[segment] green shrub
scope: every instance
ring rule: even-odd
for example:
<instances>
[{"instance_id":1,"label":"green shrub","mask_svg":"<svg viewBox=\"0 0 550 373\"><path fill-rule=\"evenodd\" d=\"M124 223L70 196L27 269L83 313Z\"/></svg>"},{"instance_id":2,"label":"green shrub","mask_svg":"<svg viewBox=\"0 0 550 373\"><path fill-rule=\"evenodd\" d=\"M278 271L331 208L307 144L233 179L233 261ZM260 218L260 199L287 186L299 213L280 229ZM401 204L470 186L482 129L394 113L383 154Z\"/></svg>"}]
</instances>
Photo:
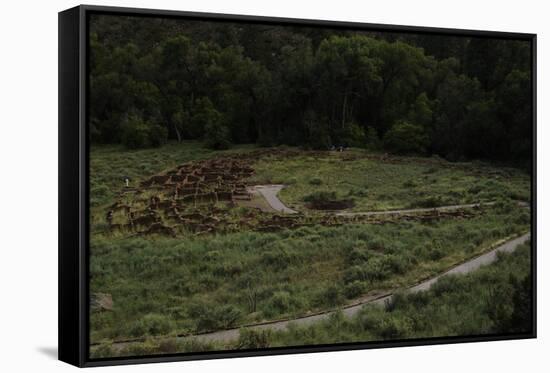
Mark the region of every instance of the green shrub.
<instances>
[{"instance_id":1,"label":"green shrub","mask_svg":"<svg viewBox=\"0 0 550 373\"><path fill-rule=\"evenodd\" d=\"M344 295L341 287L335 284L329 284L325 289L320 291L317 296L316 302L318 306L330 307L334 307L342 304L344 300Z\"/></svg>"},{"instance_id":2,"label":"green shrub","mask_svg":"<svg viewBox=\"0 0 550 373\"><path fill-rule=\"evenodd\" d=\"M357 280L347 284L344 288L344 294L348 299L352 299L357 297L361 295L365 292L366 288L366 285L362 282Z\"/></svg>"},{"instance_id":3,"label":"green shrub","mask_svg":"<svg viewBox=\"0 0 550 373\"><path fill-rule=\"evenodd\" d=\"M196 353L197 352L201 352L212 351L220 348L213 343L209 342L203 342L198 340L194 338L189 338L191 339L186 339L182 341L177 341L177 350L179 353L192 352Z\"/></svg>"},{"instance_id":4,"label":"green shrub","mask_svg":"<svg viewBox=\"0 0 550 373\"><path fill-rule=\"evenodd\" d=\"M352 265L361 264L369 260L369 259L373 254L368 249L364 248L353 247L347 254L346 260L348 264Z\"/></svg>"},{"instance_id":5,"label":"green shrub","mask_svg":"<svg viewBox=\"0 0 550 373\"><path fill-rule=\"evenodd\" d=\"M308 110L305 114L303 119L305 127L307 131L307 136L306 140L308 147L319 150L325 150L329 148L332 142L329 130L328 122L326 117L318 117L314 110Z\"/></svg>"},{"instance_id":6,"label":"green shrub","mask_svg":"<svg viewBox=\"0 0 550 373\"><path fill-rule=\"evenodd\" d=\"M113 357L114 355L114 351L112 347L112 343L103 343L98 346L90 350L90 358L96 359L99 358L106 358Z\"/></svg>"},{"instance_id":7,"label":"green shrub","mask_svg":"<svg viewBox=\"0 0 550 373\"><path fill-rule=\"evenodd\" d=\"M388 149L394 152L404 154L418 153L421 154L426 152L426 149L429 143L429 138L422 127L403 121L397 121L384 136L384 146Z\"/></svg>"},{"instance_id":8,"label":"green shrub","mask_svg":"<svg viewBox=\"0 0 550 373\"><path fill-rule=\"evenodd\" d=\"M241 262L237 262L231 263L223 262L225 263L220 263L215 266L213 270L214 275L221 277L232 278L242 273L243 269L243 266Z\"/></svg>"},{"instance_id":9,"label":"green shrub","mask_svg":"<svg viewBox=\"0 0 550 373\"><path fill-rule=\"evenodd\" d=\"M365 279L372 282L382 280L388 277L390 273L390 269L387 264L387 260L382 257L373 257L364 265L362 267Z\"/></svg>"},{"instance_id":10,"label":"green shrub","mask_svg":"<svg viewBox=\"0 0 550 373\"><path fill-rule=\"evenodd\" d=\"M345 124L342 130L337 131L336 138L336 142L339 144L355 147L365 147L368 145L367 140L367 136L364 129L358 124L354 122L350 122Z\"/></svg>"},{"instance_id":11,"label":"green shrub","mask_svg":"<svg viewBox=\"0 0 550 373\"><path fill-rule=\"evenodd\" d=\"M318 177L315 177L311 179L310 178L309 183L310 185L314 185L317 186L322 184L322 179Z\"/></svg>"},{"instance_id":12,"label":"green shrub","mask_svg":"<svg viewBox=\"0 0 550 373\"><path fill-rule=\"evenodd\" d=\"M129 331L131 336L138 337L148 335L153 336L166 334L173 330L175 326L174 322L169 318L163 315L157 314L147 314L135 323L130 327Z\"/></svg>"},{"instance_id":13,"label":"green shrub","mask_svg":"<svg viewBox=\"0 0 550 373\"><path fill-rule=\"evenodd\" d=\"M211 302L201 302L199 303L190 305L189 316L195 321L197 330L202 331L209 331L229 328L234 326L243 316L243 312L235 306L227 304L221 306Z\"/></svg>"},{"instance_id":14,"label":"green shrub","mask_svg":"<svg viewBox=\"0 0 550 373\"><path fill-rule=\"evenodd\" d=\"M152 355L158 351L158 344L150 340L146 340L145 342L137 343L131 343L127 348L123 349L120 353L121 356L130 356L135 355L133 356Z\"/></svg>"},{"instance_id":15,"label":"green shrub","mask_svg":"<svg viewBox=\"0 0 550 373\"><path fill-rule=\"evenodd\" d=\"M127 148L134 149L152 147L157 147L167 142L168 130L164 127L145 120L140 116L136 114L130 114L121 126L121 141Z\"/></svg>"},{"instance_id":16,"label":"green shrub","mask_svg":"<svg viewBox=\"0 0 550 373\"><path fill-rule=\"evenodd\" d=\"M410 268L411 264L405 253L400 255L385 255L383 258L383 263L384 267L388 269L388 271L394 274L402 274L406 272Z\"/></svg>"},{"instance_id":17,"label":"green shrub","mask_svg":"<svg viewBox=\"0 0 550 373\"><path fill-rule=\"evenodd\" d=\"M160 341L158 347L158 352L160 352L164 354L175 353L179 352L179 347L177 341L178 340L174 337L175 338L165 338Z\"/></svg>"},{"instance_id":18,"label":"green shrub","mask_svg":"<svg viewBox=\"0 0 550 373\"><path fill-rule=\"evenodd\" d=\"M266 348L270 347L270 340L272 333L272 331L268 329L260 330L249 329L241 329L239 332L239 337L236 348L239 349L257 349Z\"/></svg>"},{"instance_id":19,"label":"green shrub","mask_svg":"<svg viewBox=\"0 0 550 373\"><path fill-rule=\"evenodd\" d=\"M433 208L442 206L444 203L441 197L437 196L432 196L427 198L414 201L411 205L411 207L416 208Z\"/></svg>"},{"instance_id":20,"label":"green shrub","mask_svg":"<svg viewBox=\"0 0 550 373\"><path fill-rule=\"evenodd\" d=\"M368 190L369 189L365 187L360 189L351 188L347 193L348 196L365 197L366 197L369 195Z\"/></svg>"},{"instance_id":21,"label":"green shrub","mask_svg":"<svg viewBox=\"0 0 550 373\"><path fill-rule=\"evenodd\" d=\"M441 245L436 242L432 242L428 247L427 251L429 260L438 260L444 257L445 255L446 254Z\"/></svg>"},{"instance_id":22,"label":"green shrub","mask_svg":"<svg viewBox=\"0 0 550 373\"><path fill-rule=\"evenodd\" d=\"M407 337L412 332L414 323L410 318L402 316L403 317L387 317L383 319L381 323L378 324L375 333L379 335L383 340L392 339L398 339Z\"/></svg>"},{"instance_id":23,"label":"green shrub","mask_svg":"<svg viewBox=\"0 0 550 373\"><path fill-rule=\"evenodd\" d=\"M281 314L286 313L290 310L291 304L291 296L288 292L284 291L275 292L269 302L268 308L273 309L277 313Z\"/></svg>"},{"instance_id":24,"label":"green shrub","mask_svg":"<svg viewBox=\"0 0 550 373\"><path fill-rule=\"evenodd\" d=\"M194 114L191 120L195 128L201 128L205 145L208 148L218 150L228 149L231 143L231 137L229 129L225 123L225 119L222 113L216 109L208 97L203 97L197 100Z\"/></svg>"},{"instance_id":25,"label":"green shrub","mask_svg":"<svg viewBox=\"0 0 550 373\"><path fill-rule=\"evenodd\" d=\"M344 281L346 284L350 284L356 282L361 282L366 280L366 275L361 265L355 265L346 269L344 273Z\"/></svg>"},{"instance_id":26,"label":"green shrub","mask_svg":"<svg viewBox=\"0 0 550 373\"><path fill-rule=\"evenodd\" d=\"M304 197L303 200L304 202L315 203L320 203L330 201L332 201L336 199L336 193L333 191L316 191Z\"/></svg>"},{"instance_id":27,"label":"green shrub","mask_svg":"<svg viewBox=\"0 0 550 373\"><path fill-rule=\"evenodd\" d=\"M381 142L377 132L375 128L368 126L365 133L366 137L366 147L372 150L378 150L381 146Z\"/></svg>"},{"instance_id":28,"label":"green shrub","mask_svg":"<svg viewBox=\"0 0 550 373\"><path fill-rule=\"evenodd\" d=\"M394 294L389 298L384 301L384 311L388 313L390 313L402 306L406 305L408 300L406 295L400 292L398 292Z\"/></svg>"},{"instance_id":29,"label":"green shrub","mask_svg":"<svg viewBox=\"0 0 550 373\"><path fill-rule=\"evenodd\" d=\"M277 271L283 270L287 268L293 261L293 257L285 251L281 250L269 250L262 253L260 261L263 266Z\"/></svg>"}]
</instances>

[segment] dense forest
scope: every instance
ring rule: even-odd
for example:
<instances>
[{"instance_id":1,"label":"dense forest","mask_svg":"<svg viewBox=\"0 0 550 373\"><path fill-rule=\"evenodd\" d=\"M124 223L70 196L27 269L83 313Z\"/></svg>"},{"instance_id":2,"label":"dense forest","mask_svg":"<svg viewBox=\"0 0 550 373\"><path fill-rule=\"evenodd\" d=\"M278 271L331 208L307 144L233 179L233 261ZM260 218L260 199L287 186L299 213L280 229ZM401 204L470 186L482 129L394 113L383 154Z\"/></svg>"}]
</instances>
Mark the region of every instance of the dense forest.
<instances>
[{"instance_id":1,"label":"dense forest","mask_svg":"<svg viewBox=\"0 0 550 373\"><path fill-rule=\"evenodd\" d=\"M208 147L222 149L238 143L256 143L262 146L295 145L318 149L327 149L333 146L353 146L398 153L436 155L452 160L475 159L528 162L531 154L531 47L529 41L445 36L429 34L374 32L295 26L98 15L92 17L90 27L90 135L93 143L121 143L130 148L159 146L167 141L203 140Z\"/></svg>"}]
</instances>

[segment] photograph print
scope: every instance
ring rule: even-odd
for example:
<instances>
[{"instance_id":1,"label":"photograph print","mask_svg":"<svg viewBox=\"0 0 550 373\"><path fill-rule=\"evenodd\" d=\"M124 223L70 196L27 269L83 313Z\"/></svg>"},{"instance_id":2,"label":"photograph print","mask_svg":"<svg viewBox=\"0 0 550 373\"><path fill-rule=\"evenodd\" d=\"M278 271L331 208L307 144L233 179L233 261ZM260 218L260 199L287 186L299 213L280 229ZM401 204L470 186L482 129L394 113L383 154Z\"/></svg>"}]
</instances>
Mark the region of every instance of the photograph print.
<instances>
[{"instance_id":1,"label":"photograph print","mask_svg":"<svg viewBox=\"0 0 550 373\"><path fill-rule=\"evenodd\" d=\"M308 23L95 12L87 18L87 129L89 145L88 352L90 360L230 351L274 351L283 348L426 341L444 338L530 336L533 332L533 248L531 243L533 187L533 40L528 37L374 28Z\"/></svg>"}]
</instances>

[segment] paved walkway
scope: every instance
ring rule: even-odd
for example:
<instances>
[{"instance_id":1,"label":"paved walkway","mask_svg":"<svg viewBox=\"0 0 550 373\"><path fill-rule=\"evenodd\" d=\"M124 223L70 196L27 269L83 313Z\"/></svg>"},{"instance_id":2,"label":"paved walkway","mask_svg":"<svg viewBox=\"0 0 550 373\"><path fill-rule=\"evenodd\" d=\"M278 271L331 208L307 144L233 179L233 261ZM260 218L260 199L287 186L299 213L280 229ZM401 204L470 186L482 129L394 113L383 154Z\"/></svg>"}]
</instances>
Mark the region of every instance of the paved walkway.
<instances>
[{"instance_id":1,"label":"paved walkway","mask_svg":"<svg viewBox=\"0 0 550 373\"><path fill-rule=\"evenodd\" d=\"M477 270L482 266L490 264L496 260L498 252L512 252L521 244L526 242L531 238L529 233L514 239L512 239L500 245L488 252L461 264L456 266L445 272L411 287L405 291L413 293L427 290L441 278L448 275L455 274L465 274ZM290 323L301 326L311 324L329 318L334 311L299 318L290 320L285 320L247 326L256 330L268 329L275 330L283 330L287 328ZM225 342L231 341L239 338L239 328L225 330L186 337L181 337L185 339L192 338L204 342L218 341ZM343 308L342 311L346 316L351 317L358 313L365 304L383 304L392 297L392 293L386 293L364 298L354 304Z\"/></svg>"},{"instance_id":2,"label":"paved walkway","mask_svg":"<svg viewBox=\"0 0 550 373\"><path fill-rule=\"evenodd\" d=\"M254 194L261 194L273 209L276 211L288 214L295 214L299 212L285 206L281 200L277 196L280 190L281 190L286 186L282 185L257 185L249 188L249 191Z\"/></svg>"},{"instance_id":3,"label":"paved walkway","mask_svg":"<svg viewBox=\"0 0 550 373\"><path fill-rule=\"evenodd\" d=\"M398 210L376 211L362 212L339 212L334 215L350 217L354 216L366 216L389 215L397 215L413 213L418 213L434 211L446 212L449 211L454 211L466 208L474 208L482 206L489 206L495 204L495 202L488 202L484 203L477 203L457 205L442 206L438 207L426 208L404 209Z\"/></svg>"}]
</instances>

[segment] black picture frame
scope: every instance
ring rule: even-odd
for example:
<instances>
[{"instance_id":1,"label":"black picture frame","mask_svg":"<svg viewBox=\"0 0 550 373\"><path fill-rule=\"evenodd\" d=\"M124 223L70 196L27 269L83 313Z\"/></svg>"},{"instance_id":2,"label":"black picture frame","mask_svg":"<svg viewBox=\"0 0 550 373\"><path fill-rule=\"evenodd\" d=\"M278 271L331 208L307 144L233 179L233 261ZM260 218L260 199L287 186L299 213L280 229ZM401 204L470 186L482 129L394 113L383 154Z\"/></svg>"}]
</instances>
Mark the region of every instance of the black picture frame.
<instances>
[{"instance_id":1,"label":"black picture frame","mask_svg":"<svg viewBox=\"0 0 550 373\"><path fill-rule=\"evenodd\" d=\"M225 358L379 348L536 338L536 249L537 243L536 178L536 68L536 34L469 30L317 20L235 15L116 7L81 5L59 13L59 68L58 72L59 96L59 243L58 251L59 274L59 311L58 322L59 360L81 367ZM435 35L469 36L493 38L525 40L531 42L532 70L532 116L531 209L532 299L533 324L531 333L500 335L487 335L355 343L247 350L100 359L88 358L89 342L89 291L88 287L89 223L89 156L87 104L89 95L88 74L88 21L91 14L129 15L147 17L168 17L201 20L223 20L239 22L355 29L359 30L425 33Z\"/></svg>"}]
</instances>

